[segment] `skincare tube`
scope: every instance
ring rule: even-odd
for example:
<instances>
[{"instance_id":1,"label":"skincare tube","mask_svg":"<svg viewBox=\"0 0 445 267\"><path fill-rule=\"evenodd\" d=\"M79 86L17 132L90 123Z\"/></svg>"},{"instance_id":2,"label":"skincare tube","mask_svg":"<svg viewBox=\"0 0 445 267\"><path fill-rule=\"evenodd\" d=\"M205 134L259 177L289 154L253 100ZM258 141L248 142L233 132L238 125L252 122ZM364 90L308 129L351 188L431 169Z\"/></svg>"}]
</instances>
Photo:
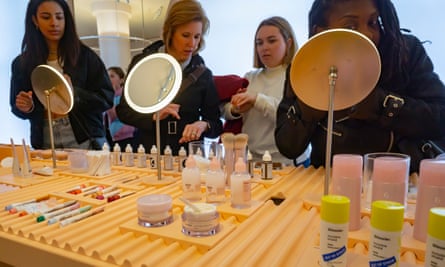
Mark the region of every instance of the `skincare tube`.
<instances>
[{"instance_id":1,"label":"skincare tube","mask_svg":"<svg viewBox=\"0 0 445 267\"><path fill-rule=\"evenodd\" d=\"M348 233L348 228L350 201L347 197L336 195L326 195L322 197L321 206L320 242L321 262L321 266L326 267L346 267L346 248Z\"/></svg>"}]
</instances>

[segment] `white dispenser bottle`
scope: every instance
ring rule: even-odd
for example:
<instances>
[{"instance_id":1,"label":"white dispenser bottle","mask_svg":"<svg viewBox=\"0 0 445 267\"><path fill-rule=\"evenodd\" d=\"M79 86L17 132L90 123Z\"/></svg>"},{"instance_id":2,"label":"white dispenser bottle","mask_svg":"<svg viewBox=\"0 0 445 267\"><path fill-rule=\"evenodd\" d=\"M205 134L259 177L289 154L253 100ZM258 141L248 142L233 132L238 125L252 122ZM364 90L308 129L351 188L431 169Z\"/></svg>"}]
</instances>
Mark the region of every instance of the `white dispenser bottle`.
<instances>
[{"instance_id":1,"label":"white dispenser bottle","mask_svg":"<svg viewBox=\"0 0 445 267\"><path fill-rule=\"evenodd\" d=\"M187 158L187 153L184 147L182 146L181 146L178 152L178 171L181 172L185 166L185 165Z\"/></svg>"},{"instance_id":2,"label":"white dispenser bottle","mask_svg":"<svg viewBox=\"0 0 445 267\"><path fill-rule=\"evenodd\" d=\"M112 159L112 165L122 165L121 154L121 149L118 143L115 143L114 148L113 146L113 151L111 155Z\"/></svg>"},{"instance_id":3,"label":"white dispenser bottle","mask_svg":"<svg viewBox=\"0 0 445 267\"><path fill-rule=\"evenodd\" d=\"M253 158L251 153L248 149L247 154L247 164L248 172L252 178L254 177L254 173L255 163L253 160Z\"/></svg>"},{"instance_id":4,"label":"white dispenser bottle","mask_svg":"<svg viewBox=\"0 0 445 267\"><path fill-rule=\"evenodd\" d=\"M231 196L231 203L232 207L237 208L249 208L251 205L251 179L249 174L246 169L246 166L242 157L239 157L236 162L234 171L230 177L231 181L230 180Z\"/></svg>"},{"instance_id":5,"label":"white dispenser bottle","mask_svg":"<svg viewBox=\"0 0 445 267\"><path fill-rule=\"evenodd\" d=\"M147 166L147 157L145 153L145 149L143 145L141 144L140 144L137 151L137 167L140 168L146 168Z\"/></svg>"},{"instance_id":6,"label":"white dispenser bottle","mask_svg":"<svg viewBox=\"0 0 445 267\"><path fill-rule=\"evenodd\" d=\"M130 167L134 166L134 160L133 149L131 145L129 144L127 144L125 150L125 154L124 159L125 165L126 167Z\"/></svg>"},{"instance_id":7,"label":"white dispenser bottle","mask_svg":"<svg viewBox=\"0 0 445 267\"><path fill-rule=\"evenodd\" d=\"M164 150L164 158L163 156L164 164L164 170L168 171L173 170L173 160L172 151L169 145L166 145L165 149Z\"/></svg>"},{"instance_id":8,"label":"white dispenser bottle","mask_svg":"<svg viewBox=\"0 0 445 267\"><path fill-rule=\"evenodd\" d=\"M197 201L201 199L201 193L200 186L201 180L200 175L200 171L194 159L193 155L189 155L186 161L186 165L182 172L182 181L183 197L188 200Z\"/></svg>"},{"instance_id":9,"label":"white dispenser bottle","mask_svg":"<svg viewBox=\"0 0 445 267\"><path fill-rule=\"evenodd\" d=\"M157 161L157 153L158 153L157 149L155 145L154 144L151 148L150 153L150 168L153 169L157 169L157 164L160 164Z\"/></svg>"},{"instance_id":10,"label":"white dispenser bottle","mask_svg":"<svg viewBox=\"0 0 445 267\"><path fill-rule=\"evenodd\" d=\"M264 179L269 180L273 178L272 169L273 169L273 165L272 158L268 150L266 150L262 158L261 169L261 179Z\"/></svg>"},{"instance_id":11,"label":"white dispenser bottle","mask_svg":"<svg viewBox=\"0 0 445 267\"><path fill-rule=\"evenodd\" d=\"M225 175L220 166L220 164L217 158L213 157L210 163L209 168L206 174L205 180L206 184L206 202L211 203L223 203L225 200Z\"/></svg>"}]
</instances>

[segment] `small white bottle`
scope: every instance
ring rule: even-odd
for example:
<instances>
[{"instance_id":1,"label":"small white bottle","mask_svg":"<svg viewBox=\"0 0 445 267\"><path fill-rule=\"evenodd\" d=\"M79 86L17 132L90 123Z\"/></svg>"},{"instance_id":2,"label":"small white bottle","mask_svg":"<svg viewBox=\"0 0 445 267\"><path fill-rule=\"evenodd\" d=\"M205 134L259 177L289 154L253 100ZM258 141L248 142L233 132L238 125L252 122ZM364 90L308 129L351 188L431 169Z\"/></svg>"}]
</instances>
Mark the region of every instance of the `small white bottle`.
<instances>
[{"instance_id":1,"label":"small white bottle","mask_svg":"<svg viewBox=\"0 0 445 267\"><path fill-rule=\"evenodd\" d=\"M425 258L425 262L424 266L445 266L445 232L443 228L445 224L445 208L443 207L430 208L428 223L428 234L426 243Z\"/></svg>"},{"instance_id":2,"label":"small white bottle","mask_svg":"<svg viewBox=\"0 0 445 267\"><path fill-rule=\"evenodd\" d=\"M157 153L158 153L157 149L155 145L154 144L151 148L150 153L150 168L153 169L157 169L157 163L158 165L157 158Z\"/></svg>"},{"instance_id":3,"label":"small white bottle","mask_svg":"<svg viewBox=\"0 0 445 267\"><path fill-rule=\"evenodd\" d=\"M272 170L273 168L272 158L268 150L266 150L262 158L261 169L261 179L264 179L269 180L273 178Z\"/></svg>"},{"instance_id":4,"label":"small white bottle","mask_svg":"<svg viewBox=\"0 0 445 267\"><path fill-rule=\"evenodd\" d=\"M197 166L196 162L192 154L186 159L186 164L182 171L182 180L183 198L193 201L197 201L201 199L201 191L200 187L201 181L200 174L200 170Z\"/></svg>"},{"instance_id":5,"label":"small white bottle","mask_svg":"<svg viewBox=\"0 0 445 267\"><path fill-rule=\"evenodd\" d=\"M320 239L321 267L346 267L346 248L348 237L350 200L347 197L338 195L323 195L321 203L321 210L320 217L321 215L320 232Z\"/></svg>"},{"instance_id":6,"label":"small white bottle","mask_svg":"<svg viewBox=\"0 0 445 267\"><path fill-rule=\"evenodd\" d=\"M147 166L147 157L145 153L145 149L143 145L141 144L140 144L137 151L137 167L140 168L146 168Z\"/></svg>"},{"instance_id":7,"label":"small white bottle","mask_svg":"<svg viewBox=\"0 0 445 267\"><path fill-rule=\"evenodd\" d=\"M213 157L210 163L209 168L206 174L205 180L206 184L206 202L211 203L223 203L225 200L225 175L221 168L220 164L217 158Z\"/></svg>"},{"instance_id":8,"label":"small white bottle","mask_svg":"<svg viewBox=\"0 0 445 267\"><path fill-rule=\"evenodd\" d=\"M101 157L103 157L103 161L101 169L103 170L103 173L110 174L111 172L111 155L109 145L105 142L103 146L102 147L102 153Z\"/></svg>"},{"instance_id":9,"label":"small white bottle","mask_svg":"<svg viewBox=\"0 0 445 267\"><path fill-rule=\"evenodd\" d=\"M246 165L243 158L239 157L235 165L234 171L230 177L231 181L230 180L231 196L231 203L232 207L237 208L249 208L251 205L251 178L246 169Z\"/></svg>"},{"instance_id":10,"label":"small white bottle","mask_svg":"<svg viewBox=\"0 0 445 267\"><path fill-rule=\"evenodd\" d=\"M113 148L113 152L111 153L112 161L112 165L122 165L121 154L121 149L118 143L115 143L114 147Z\"/></svg>"},{"instance_id":11,"label":"small white bottle","mask_svg":"<svg viewBox=\"0 0 445 267\"><path fill-rule=\"evenodd\" d=\"M369 266L399 266L400 262L400 254L401 238L404 216L404 207L401 203L389 201L378 200L372 203L371 212L371 234L369 242Z\"/></svg>"},{"instance_id":12,"label":"small white bottle","mask_svg":"<svg viewBox=\"0 0 445 267\"><path fill-rule=\"evenodd\" d=\"M169 145L166 145L165 149L164 150L164 158L163 156L164 164L164 170L168 171L173 170L173 160L172 151Z\"/></svg>"},{"instance_id":13,"label":"small white bottle","mask_svg":"<svg viewBox=\"0 0 445 267\"><path fill-rule=\"evenodd\" d=\"M134 166L134 160L133 149L131 145L129 144L127 144L125 150L124 158L124 162L126 167L130 167Z\"/></svg>"},{"instance_id":14,"label":"small white bottle","mask_svg":"<svg viewBox=\"0 0 445 267\"><path fill-rule=\"evenodd\" d=\"M254 176L254 174L255 162L253 160L252 154L251 153L249 149L247 152L247 163L248 171L250 175L253 179Z\"/></svg>"},{"instance_id":15,"label":"small white bottle","mask_svg":"<svg viewBox=\"0 0 445 267\"><path fill-rule=\"evenodd\" d=\"M181 172L185 166L185 165L187 158L187 153L184 147L182 146L181 146L178 152L178 171Z\"/></svg>"},{"instance_id":16,"label":"small white bottle","mask_svg":"<svg viewBox=\"0 0 445 267\"><path fill-rule=\"evenodd\" d=\"M110 148L107 142L105 142L102 147L103 152L104 151L108 151L109 153L110 149Z\"/></svg>"}]
</instances>

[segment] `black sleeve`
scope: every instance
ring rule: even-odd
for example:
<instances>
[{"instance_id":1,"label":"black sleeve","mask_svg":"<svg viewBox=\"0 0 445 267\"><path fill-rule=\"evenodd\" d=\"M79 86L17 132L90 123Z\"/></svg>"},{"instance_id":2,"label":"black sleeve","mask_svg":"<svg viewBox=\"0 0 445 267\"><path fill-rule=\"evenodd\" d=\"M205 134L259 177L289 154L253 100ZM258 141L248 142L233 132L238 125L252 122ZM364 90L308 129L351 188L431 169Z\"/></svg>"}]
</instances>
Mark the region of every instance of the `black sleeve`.
<instances>
[{"instance_id":1,"label":"black sleeve","mask_svg":"<svg viewBox=\"0 0 445 267\"><path fill-rule=\"evenodd\" d=\"M289 68L288 68L285 81L283 97L277 109L277 121L275 131L275 142L281 154L291 159L296 158L304 152L310 142L311 137L317 126L318 122L326 117L327 113L313 109L301 102L294 93L289 80Z\"/></svg>"}]
</instances>

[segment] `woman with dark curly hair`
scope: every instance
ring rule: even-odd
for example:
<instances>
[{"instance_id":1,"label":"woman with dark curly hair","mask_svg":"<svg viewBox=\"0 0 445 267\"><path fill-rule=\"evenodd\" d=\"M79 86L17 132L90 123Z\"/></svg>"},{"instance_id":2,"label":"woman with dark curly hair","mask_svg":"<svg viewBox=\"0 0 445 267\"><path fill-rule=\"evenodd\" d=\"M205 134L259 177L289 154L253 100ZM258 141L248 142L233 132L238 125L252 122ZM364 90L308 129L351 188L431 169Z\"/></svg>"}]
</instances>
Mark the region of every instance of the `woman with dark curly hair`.
<instances>
[{"instance_id":1,"label":"woman with dark curly hair","mask_svg":"<svg viewBox=\"0 0 445 267\"><path fill-rule=\"evenodd\" d=\"M364 100L349 109L334 112L335 121L333 127L332 154L347 153L362 154L386 151L406 153L411 156L411 171L417 171L420 160L430 155L421 151L422 146L429 140L443 140L445 136L445 87L433 69L433 65L422 44L415 36L402 33L395 8L390 0L315 0L309 14L309 37L328 29L343 28L355 30L367 36L375 45L379 52L382 64L381 75L375 88ZM288 78L282 100L278 109L275 139L280 152L288 157L293 158L302 153L309 143L312 143L311 163L317 167L325 164L325 158L327 113L308 107L295 95Z\"/></svg>"}]
</instances>

